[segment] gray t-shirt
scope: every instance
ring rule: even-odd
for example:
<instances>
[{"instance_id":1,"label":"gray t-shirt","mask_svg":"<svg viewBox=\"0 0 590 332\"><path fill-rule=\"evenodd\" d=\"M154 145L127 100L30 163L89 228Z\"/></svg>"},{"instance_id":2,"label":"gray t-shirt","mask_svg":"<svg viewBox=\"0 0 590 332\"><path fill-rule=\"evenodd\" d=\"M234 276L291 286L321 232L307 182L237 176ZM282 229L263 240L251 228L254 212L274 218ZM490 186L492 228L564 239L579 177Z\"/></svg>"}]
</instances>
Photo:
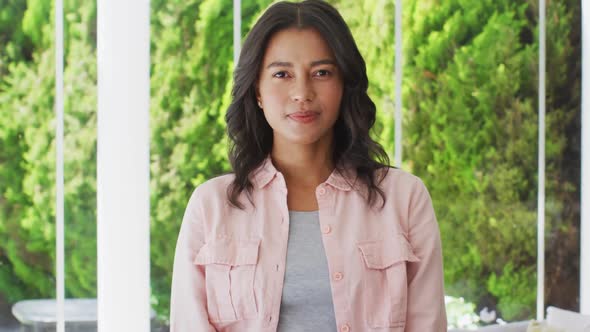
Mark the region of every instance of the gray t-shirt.
<instances>
[{"instance_id":1,"label":"gray t-shirt","mask_svg":"<svg viewBox=\"0 0 590 332\"><path fill-rule=\"evenodd\" d=\"M317 211L307 212L289 211L290 220L287 252L286 269L277 332L337 331L330 283L328 266L319 223L319 215Z\"/></svg>"}]
</instances>

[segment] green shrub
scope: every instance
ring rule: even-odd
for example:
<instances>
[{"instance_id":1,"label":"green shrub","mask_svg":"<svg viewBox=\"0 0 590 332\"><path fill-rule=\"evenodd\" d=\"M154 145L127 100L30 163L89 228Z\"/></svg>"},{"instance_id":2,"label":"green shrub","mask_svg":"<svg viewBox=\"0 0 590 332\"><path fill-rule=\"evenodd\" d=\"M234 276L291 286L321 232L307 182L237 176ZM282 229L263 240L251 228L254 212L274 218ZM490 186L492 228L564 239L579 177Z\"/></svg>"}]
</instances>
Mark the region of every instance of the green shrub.
<instances>
[{"instance_id":1,"label":"green shrub","mask_svg":"<svg viewBox=\"0 0 590 332\"><path fill-rule=\"evenodd\" d=\"M404 24L407 32L404 100L406 108L405 145L409 168L424 179L430 189L439 218L443 241L446 290L450 295L462 296L481 305L492 295L506 319L530 318L534 310L536 287L536 260L537 110L538 50L536 24L537 10L535 2L493 1L457 1L418 1L409 3ZM572 172L564 182L562 160L575 157L564 142L575 143L576 132L564 130L572 126L579 111L579 93L576 87L575 69L580 63L572 46L578 43L576 30L570 30L577 4L570 0L566 3L550 2L547 10L548 88L547 111L547 186L548 228L553 236L562 236L577 228L575 212L562 215L562 210L556 202L571 202L576 200L575 188L580 175ZM568 264L562 261L560 265L548 265L547 276L551 278ZM556 241L547 246L548 253L556 252L561 245ZM566 103L557 97L564 92L576 102ZM563 80L566 72L573 73L569 87ZM554 232L557 224L563 225L567 231ZM565 306L576 307L576 302L564 302ZM576 252L575 245L570 245L568 253ZM549 292L556 284L548 284ZM548 303L560 296L555 294ZM555 193L563 193L556 200Z\"/></svg>"}]
</instances>

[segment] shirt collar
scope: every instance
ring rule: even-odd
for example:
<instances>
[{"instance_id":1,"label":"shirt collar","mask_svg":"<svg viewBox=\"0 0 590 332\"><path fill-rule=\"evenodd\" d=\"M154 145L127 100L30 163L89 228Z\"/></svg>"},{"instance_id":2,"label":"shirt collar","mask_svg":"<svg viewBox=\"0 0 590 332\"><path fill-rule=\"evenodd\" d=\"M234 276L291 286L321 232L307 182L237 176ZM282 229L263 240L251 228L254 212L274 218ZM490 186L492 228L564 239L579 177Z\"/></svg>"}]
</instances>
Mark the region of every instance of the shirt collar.
<instances>
[{"instance_id":1,"label":"shirt collar","mask_svg":"<svg viewBox=\"0 0 590 332\"><path fill-rule=\"evenodd\" d=\"M273 180L276 176L278 172L272 163L269 155L264 160L260 166L255 170L253 172L252 181L254 186L258 189L260 189L264 187Z\"/></svg>"},{"instance_id":2,"label":"shirt collar","mask_svg":"<svg viewBox=\"0 0 590 332\"><path fill-rule=\"evenodd\" d=\"M334 169L331 174L325 182L326 184L343 191L350 191L354 186L356 179L356 171L353 169L340 166ZM274 179L276 178L279 173L272 163L270 156L267 156L260 166L253 172L253 184L256 188L261 189L270 183Z\"/></svg>"}]
</instances>

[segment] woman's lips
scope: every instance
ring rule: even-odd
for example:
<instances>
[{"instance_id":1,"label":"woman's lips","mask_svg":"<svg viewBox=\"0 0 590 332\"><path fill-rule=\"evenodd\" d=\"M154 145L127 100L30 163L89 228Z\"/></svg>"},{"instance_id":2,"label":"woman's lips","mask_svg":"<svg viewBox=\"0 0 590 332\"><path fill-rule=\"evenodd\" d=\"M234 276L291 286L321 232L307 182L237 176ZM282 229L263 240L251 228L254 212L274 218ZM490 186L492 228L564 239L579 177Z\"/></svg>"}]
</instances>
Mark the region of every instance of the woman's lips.
<instances>
[{"instance_id":1,"label":"woman's lips","mask_svg":"<svg viewBox=\"0 0 590 332\"><path fill-rule=\"evenodd\" d=\"M289 118L298 122L306 124L307 123L314 122L312 121L316 120L319 115L319 113L309 111L305 111L303 112L296 112L288 115Z\"/></svg>"}]
</instances>

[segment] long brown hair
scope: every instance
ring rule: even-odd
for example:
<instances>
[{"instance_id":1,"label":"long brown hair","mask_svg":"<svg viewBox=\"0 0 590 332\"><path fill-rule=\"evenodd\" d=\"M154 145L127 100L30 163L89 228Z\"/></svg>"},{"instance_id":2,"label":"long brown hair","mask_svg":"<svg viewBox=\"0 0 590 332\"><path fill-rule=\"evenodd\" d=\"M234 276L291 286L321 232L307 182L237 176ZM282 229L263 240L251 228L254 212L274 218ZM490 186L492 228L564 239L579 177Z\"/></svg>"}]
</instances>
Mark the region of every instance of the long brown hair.
<instances>
[{"instance_id":1,"label":"long brown hair","mask_svg":"<svg viewBox=\"0 0 590 332\"><path fill-rule=\"evenodd\" d=\"M332 50L343 79L344 88L339 117L334 126L334 146L332 158L335 165L344 165L356 170L358 180L367 187L367 202L373 206L377 193L385 204L385 195L378 185L381 179L377 175L377 170L389 166L389 159L383 148L369 136L369 132L375 122L376 106L367 94L368 84L365 62L359 51L348 26L336 9L324 1L316 0L307 0L299 3L279 2L269 7L258 20L246 38L234 74L234 82L232 92L232 101L226 114L227 131L231 142L229 158L235 178L228 188L228 200L234 207L244 208L237 198L245 189L250 199L253 187L250 177L251 173L259 167L271 151L273 142L273 132L256 103L256 86L267 44L272 35L282 30L290 28L306 29L311 28L319 32Z\"/></svg>"}]
</instances>

